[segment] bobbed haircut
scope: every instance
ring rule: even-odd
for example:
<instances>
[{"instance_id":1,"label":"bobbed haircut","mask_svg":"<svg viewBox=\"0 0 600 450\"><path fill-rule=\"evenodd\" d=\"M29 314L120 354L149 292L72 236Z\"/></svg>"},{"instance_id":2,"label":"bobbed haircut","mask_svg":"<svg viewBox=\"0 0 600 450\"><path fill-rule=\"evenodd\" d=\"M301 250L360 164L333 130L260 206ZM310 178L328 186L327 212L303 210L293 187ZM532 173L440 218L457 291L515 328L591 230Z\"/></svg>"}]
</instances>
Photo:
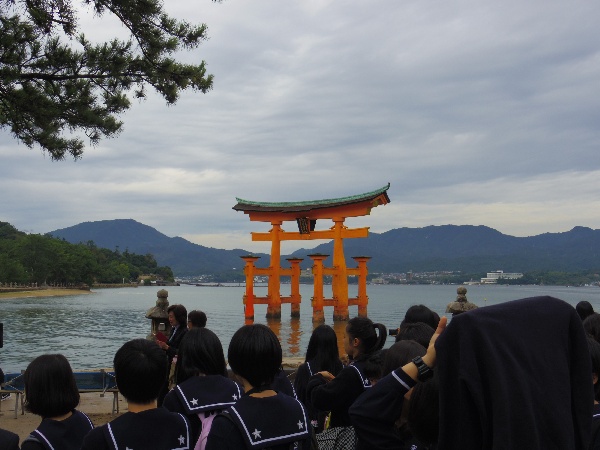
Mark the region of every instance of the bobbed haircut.
<instances>
[{"instance_id":1,"label":"bobbed haircut","mask_svg":"<svg viewBox=\"0 0 600 450\"><path fill-rule=\"evenodd\" d=\"M124 344L116 353L113 361L116 381L119 391L128 401L141 404L148 404L157 399L162 386L167 376L168 359L166 353L154 342L144 339L134 339Z\"/></svg>"},{"instance_id":2,"label":"bobbed haircut","mask_svg":"<svg viewBox=\"0 0 600 450\"><path fill-rule=\"evenodd\" d=\"M578 303L577 304L575 308L578 314L582 321L586 319L589 316L594 313L594 310L591 304L587 301L582 301Z\"/></svg>"},{"instance_id":3,"label":"bobbed haircut","mask_svg":"<svg viewBox=\"0 0 600 450\"><path fill-rule=\"evenodd\" d=\"M309 340L306 353L305 362L312 361L312 365L313 372L328 371L335 375L341 370L342 366L340 360L337 337L332 327L328 325L323 324L316 327L313 331Z\"/></svg>"},{"instance_id":4,"label":"bobbed haircut","mask_svg":"<svg viewBox=\"0 0 600 450\"><path fill-rule=\"evenodd\" d=\"M597 375L598 381L594 386L594 397L597 402L600 398L600 344L596 340L591 337L587 338L589 348L592 366L592 373Z\"/></svg>"},{"instance_id":5,"label":"bobbed haircut","mask_svg":"<svg viewBox=\"0 0 600 450\"><path fill-rule=\"evenodd\" d=\"M48 354L39 356L30 363L24 372L25 400L25 407L31 412L44 418L49 418L64 415L76 408L79 403L80 397L72 369L67 359L61 354Z\"/></svg>"},{"instance_id":6,"label":"bobbed haircut","mask_svg":"<svg viewBox=\"0 0 600 450\"><path fill-rule=\"evenodd\" d=\"M583 326L585 331L588 335L592 337L598 342L600 342L600 314L595 312L586 318L583 322Z\"/></svg>"},{"instance_id":7,"label":"bobbed haircut","mask_svg":"<svg viewBox=\"0 0 600 450\"><path fill-rule=\"evenodd\" d=\"M413 305L406 311L404 320L401 323L400 327L401 329L403 324L421 322L425 323L430 326L435 330L437 327L439 320L439 315L436 319L436 315L431 309L424 305Z\"/></svg>"},{"instance_id":8,"label":"bobbed haircut","mask_svg":"<svg viewBox=\"0 0 600 450\"><path fill-rule=\"evenodd\" d=\"M261 324L244 325L233 334L228 350L228 362L233 372L246 380L254 387L264 387L272 383L282 364L282 349L279 341L271 329Z\"/></svg>"},{"instance_id":9,"label":"bobbed haircut","mask_svg":"<svg viewBox=\"0 0 600 450\"><path fill-rule=\"evenodd\" d=\"M432 336L434 335L435 331L434 329L425 323L421 322L416 323L405 323L401 326L399 331L394 341L398 342L404 340L412 340L416 341L427 349Z\"/></svg>"},{"instance_id":10,"label":"bobbed haircut","mask_svg":"<svg viewBox=\"0 0 600 450\"><path fill-rule=\"evenodd\" d=\"M368 317L354 317L348 321L346 328L346 332L352 339L357 338L359 341L359 359L366 358L371 354L378 350L382 349L385 343L387 336L387 329L383 324L377 323L373 323Z\"/></svg>"},{"instance_id":11,"label":"bobbed haircut","mask_svg":"<svg viewBox=\"0 0 600 450\"><path fill-rule=\"evenodd\" d=\"M193 376L204 375L220 375L227 376L226 364L222 345L219 339L214 332L206 328L192 328L186 334L182 340L178 349L177 370L177 383L179 384Z\"/></svg>"},{"instance_id":12,"label":"bobbed haircut","mask_svg":"<svg viewBox=\"0 0 600 450\"><path fill-rule=\"evenodd\" d=\"M179 325L186 326L187 326L187 310L183 305L179 304L173 304L175 305L170 305L167 309L167 313L173 312L175 318Z\"/></svg>"},{"instance_id":13,"label":"bobbed haircut","mask_svg":"<svg viewBox=\"0 0 600 450\"><path fill-rule=\"evenodd\" d=\"M382 372L382 376L387 375L398 368L403 366L411 361L417 356L422 356L426 354L426 348L415 340L403 340L393 344L386 352L384 358Z\"/></svg>"},{"instance_id":14,"label":"bobbed haircut","mask_svg":"<svg viewBox=\"0 0 600 450\"><path fill-rule=\"evenodd\" d=\"M203 328L205 327L207 322L207 318L206 314L202 311L198 310L194 310L190 312L189 311L187 318L188 322L192 322L192 327L199 328Z\"/></svg>"}]
</instances>

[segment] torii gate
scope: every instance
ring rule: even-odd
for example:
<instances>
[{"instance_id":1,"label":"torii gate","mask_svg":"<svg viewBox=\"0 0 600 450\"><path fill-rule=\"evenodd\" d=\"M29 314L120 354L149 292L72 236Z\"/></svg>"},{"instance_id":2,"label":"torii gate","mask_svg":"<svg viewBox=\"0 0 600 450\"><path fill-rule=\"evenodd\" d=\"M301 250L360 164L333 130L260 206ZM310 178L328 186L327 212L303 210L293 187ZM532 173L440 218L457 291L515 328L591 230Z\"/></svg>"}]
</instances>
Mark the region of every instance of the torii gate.
<instances>
[{"instance_id":1,"label":"torii gate","mask_svg":"<svg viewBox=\"0 0 600 450\"><path fill-rule=\"evenodd\" d=\"M280 267L281 241L288 240L304 240L327 239L334 241L333 256L333 266L329 268L323 266L323 261L329 255L309 255L313 261L314 288L313 307L313 322L324 321L323 306L334 306L333 320L349 320L348 305L359 305L359 315L366 316L368 299L366 289L367 261L371 258L362 256L353 258L358 262L358 268L347 268L343 248L343 238L367 238L369 227L350 229L343 225L346 217L358 217L370 214L371 209L379 205L384 205L390 202L387 192L390 186L389 182L385 187L363 194L341 198L310 201L277 203L252 201L236 198L237 202L233 209L249 215L251 221L270 222L273 228L266 233L251 233L253 241L271 241L270 267L266 268L255 268L254 263L260 257L252 256L245 256L246 293L244 299L246 320L254 320L254 304L268 304L266 318L281 318L281 303L291 303L291 317L299 316L301 297L299 291L300 265L301 259L295 258L289 259L291 268ZM268 292L266 297L254 297L253 280L255 275L268 275ZM349 299L347 275L359 275L358 297ZM291 295L283 298L280 293L280 276L291 276ZM332 275L332 299L323 298L323 275ZM331 219L334 224L329 230L314 230L317 219ZM287 232L282 229L283 221L297 221L299 232Z\"/></svg>"}]
</instances>

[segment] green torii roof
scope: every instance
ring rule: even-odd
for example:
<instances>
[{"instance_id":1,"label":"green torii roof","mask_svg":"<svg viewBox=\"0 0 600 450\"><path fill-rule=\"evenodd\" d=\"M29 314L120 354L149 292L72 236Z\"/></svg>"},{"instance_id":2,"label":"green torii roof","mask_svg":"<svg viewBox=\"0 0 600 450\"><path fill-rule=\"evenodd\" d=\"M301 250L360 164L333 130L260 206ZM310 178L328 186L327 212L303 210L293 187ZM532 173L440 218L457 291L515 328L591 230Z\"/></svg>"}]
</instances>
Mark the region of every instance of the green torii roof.
<instances>
[{"instance_id":1,"label":"green torii roof","mask_svg":"<svg viewBox=\"0 0 600 450\"><path fill-rule=\"evenodd\" d=\"M327 208L362 202L372 200L383 194L388 203L390 200L387 194L390 185L389 182L386 186L371 192L350 196L340 198L304 201L292 202L260 202L242 199L236 197L237 204L232 208L237 211L288 212L296 212L305 211L313 209Z\"/></svg>"}]
</instances>

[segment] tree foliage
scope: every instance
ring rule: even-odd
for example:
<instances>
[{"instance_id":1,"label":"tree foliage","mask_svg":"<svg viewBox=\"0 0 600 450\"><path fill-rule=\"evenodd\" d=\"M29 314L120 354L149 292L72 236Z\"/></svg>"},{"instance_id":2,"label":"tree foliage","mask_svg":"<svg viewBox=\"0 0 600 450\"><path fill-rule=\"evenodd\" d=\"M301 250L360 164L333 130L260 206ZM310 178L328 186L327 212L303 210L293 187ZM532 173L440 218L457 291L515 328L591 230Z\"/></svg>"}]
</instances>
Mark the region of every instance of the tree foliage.
<instances>
[{"instance_id":1,"label":"tree foliage","mask_svg":"<svg viewBox=\"0 0 600 450\"><path fill-rule=\"evenodd\" d=\"M170 104L175 103L181 90L190 89L204 93L211 89L213 77L206 73L204 60L197 64L182 64L173 57L177 51L195 49L206 37L206 24L195 25L169 17L163 10L160 0L83 0L84 7L91 8L98 17L108 14L115 16L129 32L129 38L125 40L115 38L107 42L91 43L77 27L77 15L71 0L0 0L0 128L8 127L16 138L31 148L37 144L55 160L62 160L69 154L75 159L81 158L84 150L84 141L74 133L83 132L94 146L102 137L114 137L123 128L118 116L130 107L129 93L138 98L146 97L146 87L151 86Z\"/></svg>"},{"instance_id":2,"label":"tree foliage","mask_svg":"<svg viewBox=\"0 0 600 450\"><path fill-rule=\"evenodd\" d=\"M136 282L141 274L153 275L166 281L174 281L173 271L168 267L159 267L156 260L151 254L139 255L126 251L122 253L98 247L92 242L74 244L48 236L20 232L7 223L0 222L0 282L7 283L30 284L28 283L70 285L102 283Z\"/></svg>"}]
</instances>

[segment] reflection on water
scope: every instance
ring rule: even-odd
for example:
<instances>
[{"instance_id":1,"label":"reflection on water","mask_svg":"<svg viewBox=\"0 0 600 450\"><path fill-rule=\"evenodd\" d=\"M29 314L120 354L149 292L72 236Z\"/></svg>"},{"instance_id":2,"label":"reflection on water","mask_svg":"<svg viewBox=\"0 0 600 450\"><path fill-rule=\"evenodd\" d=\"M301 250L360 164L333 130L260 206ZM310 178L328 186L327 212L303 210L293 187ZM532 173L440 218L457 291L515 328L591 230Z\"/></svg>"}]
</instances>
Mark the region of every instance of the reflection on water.
<instances>
[{"instance_id":1,"label":"reflection on water","mask_svg":"<svg viewBox=\"0 0 600 450\"><path fill-rule=\"evenodd\" d=\"M0 349L0 366L6 372L21 371L36 356L46 353L63 353L76 369L111 367L114 353L125 341L146 336L150 330L150 320L145 317L145 312L156 304L157 287L152 287L100 290L88 295L48 298L0 299L0 320L4 325L4 348ZM219 336L226 354L231 335L245 322L242 298L245 287L210 287L181 286L168 288L170 304L181 303L189 310L198 309L205 311L208 317L207 326ZM416 304L424 304L443 316L447 304L456 298L456 286L368 286L369 299L369 318L392 328L397 328L409 306ZM310 336L314 328L310 303L313 285L301 285L302 304L299 318L290 318L290 304L282 305L282 320L265 320L266 305L255 305L255 323L266 323L279 337L285 357L304 357ZM541 295L551 295L565 300L573 305L582 300L590 301L596 310L600 310L600 288L570 288L527 286L468 286L467 298L480 307L515 299ZM340 354L344 355L343 342L346 322L332 323L332 308L325 308L325 322L333 327L337 335ZM350 307L350 318L357 314L357 307ZM356 295L350 286L350 296ZM386 347L394 342L389 338Z\"/></svg>"}]
</instances>

